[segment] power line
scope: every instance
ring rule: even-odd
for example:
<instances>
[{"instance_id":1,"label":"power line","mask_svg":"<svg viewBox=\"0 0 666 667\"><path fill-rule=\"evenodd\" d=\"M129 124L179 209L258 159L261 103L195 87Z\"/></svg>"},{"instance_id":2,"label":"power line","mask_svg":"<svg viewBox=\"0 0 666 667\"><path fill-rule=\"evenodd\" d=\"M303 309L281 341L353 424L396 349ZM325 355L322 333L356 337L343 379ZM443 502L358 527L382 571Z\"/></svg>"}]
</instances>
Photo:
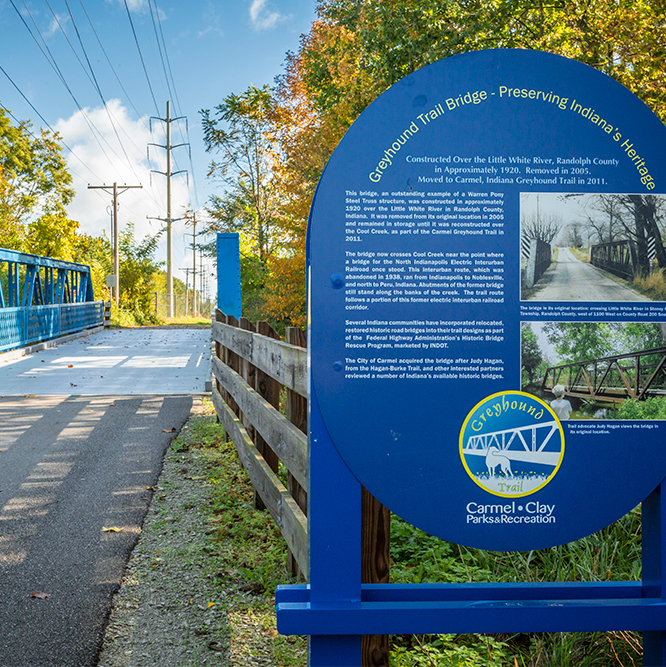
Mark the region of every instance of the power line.
<instances>
[{"instance_id":1,"label":"power line","mask_svg":"<svg viewBox=\"0 0 666 667\"><path fill-rule=\"evenodd\" d=\"M142 120L143 118L136 108L130 96L124 87L103 45L88 13L83 4L83 0L78 0L85 14L89 24L106 59L127 100L136 114L138 119L142 121L147 129L148 127L146 122Z\"/></svg>"},{"instance_id":2,"label":"power line","mask_svg":"<svg viewBox=\"0 0 666 667\"><path fill-rule=\"evenodd\" d=\"M155 7L159 30L162 40L164 47L164 51L167 65L170 77L172 82L176 105L177 103L177 113L182 114L182 108L178 96L174 78L168 55L168 51L166 47L166 42L164 38L164 34L162 28L161 20L159 14L159 10L157 4L157 0L153 0Z\"/></svg>"},{"instance_id":3,"label":"power line","mask_svg":"<svg viewBox=\"0 0 666 667\"><path fill-rule=\"evenodd\" d=\"M134 38L146 78L151 95L157 112L159 113L159 109L156 100L150 80L143 57L137 36L131 16L129 8L127 4L127 0L123 0Z\"/></svg>"},{"instance_id":4,"label":"power line","mask_svg":"<svg viewBox=\"0 0 666 667\"><path fill-rule=\"evenodd\" d=\"M78 38L81 49L87 62L90 74L79 57L74 47L63 28L59 18L53 10L48 0L45 0L59 28L79 63L98 93L110 123L127 163L135 177L139 179L118 132L118 130L100 87L84 46L77 26L67 0L65 2L73 26Z\"/></svg>"},{"instance_id":5,"label":"power line","mask_svg":"<svg viewBox=\"0 0 666 667\"><path fill-rule=\"evenodd\" d=\"M161 62L170 99L174 99L174 93L172 90L167 72L166 66L161 43L159 37L151 0L148 0L149 10L150 10L151 18L156 40ZM166 51L166 44L165 49Z\"/></svg>"},{"instance_id":6,"label":"power line","mask_svg":"<svg viewBox=\"0 0 666 667\"><path fill-rule=\"evenodd\" d=\"M23 3L46 49L46 51L42 47L34 34L21 14L13 0L9 0L12 6L42 53L56 73L75 103L81 114L102 151L107 159L111 162L109 157L100 140L102 139L117 158L121 159L99 131L94 125L78 101L59 68L31 13L24 1Z\"/></svg>"},{"instance_id":7,"label":"power line","mask_svg":"<svg viewBox=\"0 0 666 667\"><path fill-rule=\"evenodd\" d=\"M27 103L62 145L97 179L100 180L99 178L90 168L66 143L59 134L55 131L41 114L34 106L1 65L0 64L0 69L21 96ZM14 119L17 123L22 124L7 108L3 107ZM36 136L32 133L33 136Z\"/></svg>"},{"instance_id":8,"label":"power line","mask_svg":"<svg viewBox=\"0 0 666 667\"><path fill-rule=\"evenodd\" d=\"M151 9L151 17L155 28L155 16L157 19L157 24L164 49L160 48L160 40L155 29L155 31L161 58L163 49L164 54L164 58L162 58L162 65L167 83L170 93L173 89L173 98L176 103L177 113L182 115L182 109L178 95L176 85L171 67L161 22L157 0L149 0L149 6ZM194 193L194 205L198 208L198 196L191 151L188 152L190 167L190 171L192 175L192 186ZM185 143L190 144L189 133L189 127L186 121L185 131L185 135L179 130L181 137ZM153 13L151 2L155 4L155 12ZM169 86L169 77L173 85ZM175 159L176 167L178 164Z\"/></svg>"}]
</instances>

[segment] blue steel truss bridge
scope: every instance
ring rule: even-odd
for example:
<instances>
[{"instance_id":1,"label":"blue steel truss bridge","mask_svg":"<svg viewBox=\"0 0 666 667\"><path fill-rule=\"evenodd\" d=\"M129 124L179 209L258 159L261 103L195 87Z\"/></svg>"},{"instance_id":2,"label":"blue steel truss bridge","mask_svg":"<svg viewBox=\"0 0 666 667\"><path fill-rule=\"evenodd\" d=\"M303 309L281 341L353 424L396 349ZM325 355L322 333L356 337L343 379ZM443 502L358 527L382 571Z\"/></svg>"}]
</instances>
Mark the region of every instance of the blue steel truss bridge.
<instances>
[{"instance_id":1,"label":"blue steel truss bridge","mask_svg":"<svg viewBox=\"0 0 666 667\"><path fill-rule=\"evenodd\" d=\"M90 329L104 324L104 302L94 300L90 266L0 248L0 352Z\"/></svg>"},{"instance_id":2,"label":"blue steel truss bridge","mask_svg":"<svg viewBox=\"0 0 666 667\"><path fill-rule=\"evenodd\" d=\"M602 402L617 403L629 399L643 400L657 396L666 396L666 346L625 354L605 357L582 362L560 365L548 368L543 379L542 386L543 391L551 391L557 385L563 385L568 396Z\"/></svg>"},{"instance_id":3,"label":"blue steel truss bridge","mask_svg":"<svg viewBox=\"0 0 666 667\"><path fill-rule=\"evenodd\" d=\"M537 464L543 464L554 467L558 464L560 457L560 451L553 451L546 448L560 428L555 420L543 423L535 424L470 436L464 446L463 451L465 455L474 455L486 457L494 447L504 456L511 460Z\"/></svg>"}]
</instances>

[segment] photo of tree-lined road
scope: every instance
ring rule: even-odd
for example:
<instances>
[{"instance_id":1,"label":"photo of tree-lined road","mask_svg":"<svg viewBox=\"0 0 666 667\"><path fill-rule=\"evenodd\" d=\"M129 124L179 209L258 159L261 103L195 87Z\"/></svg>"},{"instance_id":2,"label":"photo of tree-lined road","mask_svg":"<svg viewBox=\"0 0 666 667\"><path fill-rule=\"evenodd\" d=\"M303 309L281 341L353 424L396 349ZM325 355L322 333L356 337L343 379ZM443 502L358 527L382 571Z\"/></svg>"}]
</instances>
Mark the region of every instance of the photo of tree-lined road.
<instances>
[{"instance_id":1,"label":"photo of tree-lined road","mask_svg":"<svg viewBox=\"0 0 666 667\"><path fill-rule=\"evenodd\" d=\"M525 300L554 301L661 301L666 299L666 284L663 273L666 263L662 234L666 226L666 200L663 195L610 194L523 193L521 197L521 298Z\"/></svg>"}]
</instances>

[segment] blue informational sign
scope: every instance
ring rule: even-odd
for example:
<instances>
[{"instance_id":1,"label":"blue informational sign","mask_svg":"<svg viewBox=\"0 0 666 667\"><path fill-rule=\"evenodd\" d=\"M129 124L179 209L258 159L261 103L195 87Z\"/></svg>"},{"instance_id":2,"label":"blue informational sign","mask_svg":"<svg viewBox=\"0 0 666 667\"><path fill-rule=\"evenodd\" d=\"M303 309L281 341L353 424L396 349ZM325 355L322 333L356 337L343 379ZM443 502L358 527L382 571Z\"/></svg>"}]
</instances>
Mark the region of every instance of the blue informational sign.
<instances>
[{"instance_id":1,"label":"blue informational sign","mask_svg":"<svg viewBox=\"0 0 666 667\"><path fill-rule=\"evenodd\" d=\"M217 308L226 314L238 319L242 316L240 268L239 233L217 233Z\"/></svg>"},{"instance_id":2,"label":"blue informational sign","mask_svg":"<svg viewBox=\"0 0 666 667\"><path fill-rule=\"evenodd\" d=\"M661 420L619 420L614 410L623 402L666 390L662 356L641 354L654 343L655 324L666 321L665 303L637 291L632 279L657 266L644 249L659 233L666 202L666 128L642 102L614 80L581 63L538 51L496 50L462 54L422 68L391 87L362 113L337 147L321 179L312 208L309 235L312 389L327 431L345 463L370 492L399 516L432 534L457 543L494 550L531 550L573 541L612 523L641 502L666 476L665 425ZM591 330L606 337L606 353L595 349ZM582 366L563 372L563 364L582 360ZM540 365L527 358L537 347Z\"/></svg>"}]
</instances>

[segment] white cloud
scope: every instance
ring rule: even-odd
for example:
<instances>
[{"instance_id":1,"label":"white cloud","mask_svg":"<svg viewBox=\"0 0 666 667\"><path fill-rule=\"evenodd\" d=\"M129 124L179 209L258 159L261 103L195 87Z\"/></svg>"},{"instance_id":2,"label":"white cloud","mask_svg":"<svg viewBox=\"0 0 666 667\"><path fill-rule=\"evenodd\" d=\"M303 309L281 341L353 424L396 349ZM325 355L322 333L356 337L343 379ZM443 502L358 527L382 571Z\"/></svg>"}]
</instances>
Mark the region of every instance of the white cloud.
<instances>
[{"instance_id":1,"label":"white cloud","mask_svg":"<svg viewBox=\"0 0 666 667\"><path fill-rule=\"evenodd\" d=\"M249 12L253 27L258 30L263 30L272 28L280 22L288 19L288 17L281 14L277 11L273 11L267 7L267 0L252 0Z\"/></svg>"},{"instance_id":2,"label":"white cloud","mask_svg":"<svg viewBox=\"0 0 666 667\"><path fill-rule=\"evenodd\" d=\"M120 191L123 185L142 185L142 189L129 189L119 196L119 224L122 231L130 221L134 226L136 239L141 239L147 234L156 234L165 224L161 221L146 218L166 218L166 176L153 173L151 178L151 170L166 171L165 150L155 146L150 147L150 163L145 156L147 143L165 145L164 123L153 121L151 135L147 118L133 119L118 99L107 101L107 107L85 108L85 116L79 110L69 118L58 122L54 127L61 135L74 154L64 151L72 175L76 196L68 208L69 216L80 223L80 231L96 236L111 235L110 215L112 195L100 189L89 189L88 185L107 185L111 189L115 181ZM191 253L186 249L187 239L183 222L177 220L173 225L174 275L179 275L177 269L191 264ZM185 175L172 178L172 219L181 217L190 200ZM186 148L173 150L172 171L188 168ZM166 235L162 237L156 259L163 262L166 258Z\"/></svg>"},{"instance_id":3,"label":"white cloud","mask_svg":"<svg viewBox=\"0 0 666 667\"><path fill-rule=\"evenodd\" d=\"M54 34L62 29L64 31L65 25L69 19L67 16L60 16L57 13L51 21L49 26L46 30L42 32L43 37L47 38L53 36Z\"/></svg>"},{"instance_id":4,"label":"white cloud","mask_svg":"<svg viewBox=\"0 0 666 667\"><path fill-rule=\"evenodd\" d=\"M129 10L139 13L144 13L148 11L147 0L126 0ZM124 5L124 0L118 0L118 4ZM109 0L106 1L109 2Z\"/></svg>"}]
</instances>

